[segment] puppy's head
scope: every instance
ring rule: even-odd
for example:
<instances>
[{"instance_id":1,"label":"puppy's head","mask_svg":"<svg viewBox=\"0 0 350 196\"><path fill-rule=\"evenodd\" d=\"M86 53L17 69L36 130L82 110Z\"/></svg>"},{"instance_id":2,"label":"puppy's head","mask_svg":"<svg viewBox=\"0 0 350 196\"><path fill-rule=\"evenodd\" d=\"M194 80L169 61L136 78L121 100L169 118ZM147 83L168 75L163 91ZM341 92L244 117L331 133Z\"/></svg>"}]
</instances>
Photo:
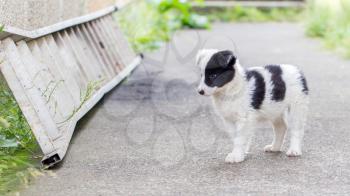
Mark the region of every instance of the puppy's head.
<instances>
[{"instance_id":1,"label":"puppy's head","mask_svg":"<svg viewBox=\"0 0 350 196\"><path fill-rule=\"evenodd\" d=\"M233 80L236 72L235 68L236 60L237 60L232 51L227 50L221 51L213 49L203 49L198 52L196 59L196 64L200 67L201 73L201 78L200 83L198 87L198 93L202 95L206 95L208 96L212 95L227 84Z\"/></svg>"}]
</instances>

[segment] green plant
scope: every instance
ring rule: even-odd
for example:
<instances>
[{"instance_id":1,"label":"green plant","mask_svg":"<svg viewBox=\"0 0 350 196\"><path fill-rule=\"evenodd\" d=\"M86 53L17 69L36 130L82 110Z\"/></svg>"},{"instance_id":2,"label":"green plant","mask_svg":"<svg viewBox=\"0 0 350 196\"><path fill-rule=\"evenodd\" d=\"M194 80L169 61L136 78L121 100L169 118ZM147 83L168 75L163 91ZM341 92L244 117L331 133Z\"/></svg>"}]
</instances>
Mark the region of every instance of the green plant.
<instances>
[{"instance_id":1,"label":"green plant","mask_svg":"<svg viewBox=\"0 0 350 196\"><path fill-rule=\"evenodd\" d=\"M209 26L208 20L204 17L194 13L189 3L185 1L173 0L163 0L159 1L151 0L146 1L137 1L126 7L115 15L121 28L136 52L141 52L153 50L158 48L165 42L170 40L171 35L175 30L183 28L208 28Z\"/></svg>"},{"instance_id":2,"label":"green plant","mask_svg":"<svg viewBox=\"0 0 350 196\"><path fill-rule=\"evenodd\" d=\"M307 13L306 34L312 37L318 37L322 39L325 43L327 47L334 49L338 52L350 58L350 2L346 0L335 0L331 1L319 0L310 0L308 4Z\"/></svg>"},{"instance_id":3,"label":"green plant","mask_svg":"<svg viewBox=\"0 0 350 196\"><path fill-rule=\"evenodd\" d=\"M171 28L176 28L171 26L166 23L166 18L169 16L163 16L154 8L152 4L144 1L137 1L126 7L118 13L117 13L116 17L119 23L121 28L127 37L133 48L138 52L150 50L158 48L160 46L161 42L169 40Z\"/></svg>"},{"instance_id":4,"label":"green plant","mask_svg":"<svg viewBox=\"0 0 350 196\"><path fill-rule=\"evenodd\" d=\"M11 148L7 148L7 146L12 147L20 147L28 150L29 151L33 151L36 147L35 139L31 132L31 130L16 101L13 96L4 79L0 77L0 120L1 118L0 134L2 139L0 143L6 144L8 145L0 145L0 148L4 148L1 150L9 153L14 150Z\"/></svg>"},{"instance_id":5,"label":"green plant","mask_svg":"<svg viewBox=\"0 0 350 196\"><path fill-rule=\"evenodd\" d=\"M209 24L206 18L206 17L200 15L193 12L191 5L187 1L173 0L162 0L157 6L160 13L174 12L174 16L176 16L176 20L179 20L181 24L183 27L196 28L209 28Z\"/></svg>"},{"instance_id":6,"label":"green plant","mask_svg":"<svg viewBox=\"0 0 350 196\"><path fill-rule=\"evenodd\" d=\"M35 139L31 132L30 128L10 90L7 86L4 78L0 78L0 195L17 189L20 185L24 185L27 183L31 176L36 176L33 174L39 171L34 168L38 167L39 161L36 159L40 157Z\"/></svg>"},{"instance_id":7,"label":"green plant","mask_svg":"<svg viewBox=\"0 0 350 196\"><path fill-rule=\"evenodd\" d=\"M256 22L277 21L298 21L302 13L302 9L284 8L261 9L255 8L249 8L238 6L231 8L226 8L217 10L213 10L208 12L206 11L207 15L211 21L235 22ZM202 10L200 13L204 13Z\"/></svg>"},{"instance_id":8,"label":"green plant","mask_svg":"<svg viewBox=\"0 0 350 196\"><path fill-rule=\"evenodd\" d=\"M78 107L74 108L74 109L70 115L63 121L58 123L58 124L62 124L65 123L73 118L76 113L79 112L79 111L84 105L98 89L98 88L104 80L105 79L100 79L102 80L94 81L89 81L85 90L80 92L80 103Z\"/></svg>"},{"instance_id":9,"label":"green plant","mask_svg":"<svg viewBox=\"0 0 350 196\"><path fill-rule=\"evenodd\" d=\"M41 166L38 165L40 156L32 156L26 151L22 149L17 149L16 151L10 154L5 152L0 151L0 195L5 195L3 194L15 192L24 186L28 185L31 179L43 174L40 170L36 169Z\"/></svg>"}]
</instances>

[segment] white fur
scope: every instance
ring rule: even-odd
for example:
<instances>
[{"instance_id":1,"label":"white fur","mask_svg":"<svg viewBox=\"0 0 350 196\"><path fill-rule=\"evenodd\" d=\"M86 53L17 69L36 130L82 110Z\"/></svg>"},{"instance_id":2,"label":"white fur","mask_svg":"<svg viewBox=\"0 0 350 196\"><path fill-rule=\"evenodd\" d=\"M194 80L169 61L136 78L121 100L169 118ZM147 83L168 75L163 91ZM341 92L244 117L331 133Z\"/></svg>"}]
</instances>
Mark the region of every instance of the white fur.
<instances>
[{"instance_id":1,"label":"white fur","mask_svg":"<svg viewBox=\"0 0 350 196\"><path fill-rule=\"evenodd\" d=\"M271 100L271 92L273 85L270 81L271 77L270 73L262 67L252 67L247 70L255 70L262 74L264 78L266 87L265 99L259 110L255 110L251 105L251 93L255 87L255 83L254 79L247 81L245 77L246 72L237 59L234 67L236 72L233 80L220 88L207 86L204 82L204 73L205 67L211 56L219 51L214 49L200 50L195 61L201 70L201 79L197 91L204 90L204 95L211 96L215 110L221 116L225 123L228 132L232 138L233 146L232 152L227 155L225 162L231 163L244 161L245 156L245 152L249 151L250 141L254 133L253 128L259 121L267 121L271 123L274 131L274 137L272 143L264 147L265 152L275 152L280 151L282 146L287 129L289 129L291 135L289 148L286 153L289 156L299 156L303 153L301 147L304 134L304 126L306 119L306 115L308 107L308 96L303 93L300 83L300 71L295 66L289 65L280 65L283 72L282 77L286 85L286 92L284 100L279 102ZM289 126L286 120L289 119Z\"/></svg>"}]
</instances>

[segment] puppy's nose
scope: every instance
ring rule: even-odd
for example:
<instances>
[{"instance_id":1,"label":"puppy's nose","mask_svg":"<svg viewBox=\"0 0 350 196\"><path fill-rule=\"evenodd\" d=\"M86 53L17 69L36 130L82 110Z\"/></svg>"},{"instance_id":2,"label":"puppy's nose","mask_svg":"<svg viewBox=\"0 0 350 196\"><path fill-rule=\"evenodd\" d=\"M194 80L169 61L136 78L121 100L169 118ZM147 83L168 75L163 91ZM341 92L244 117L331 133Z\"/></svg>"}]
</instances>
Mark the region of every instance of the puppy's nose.
<instances>
[{"instance_id":1,"label":"puppy's nose","mask_svg":"<svg viewBox=\"0 0 350 196\"><path fill-rule=\"evenodd\" d=\"M200 90L198 93L201 95L204 95L204 90Z\"/></svg>"}]
</instances>

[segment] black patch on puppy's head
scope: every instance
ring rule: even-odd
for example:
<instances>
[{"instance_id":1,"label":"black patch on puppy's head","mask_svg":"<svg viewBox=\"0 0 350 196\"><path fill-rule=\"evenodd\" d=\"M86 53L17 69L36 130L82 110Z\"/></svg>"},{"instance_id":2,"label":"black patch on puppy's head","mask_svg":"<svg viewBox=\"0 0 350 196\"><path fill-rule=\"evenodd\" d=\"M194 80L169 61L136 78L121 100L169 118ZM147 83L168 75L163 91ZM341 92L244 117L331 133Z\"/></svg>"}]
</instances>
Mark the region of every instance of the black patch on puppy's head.
<instances>
[{"instance_id":1,"label":"black patch on puppy's head","mask_svg":"<svg viewBox=\"0 0 350 196\"><path fill-rule=\"evenodd\" d=\"M211 87L221 87L233 80L235 73L235 71L234 66L236 62L236 58L231 51L225 50L226 51L221 51L214 54L209 60L205 69L205 81L204 79L205 84Z\"/></svg>"}]
</instances>

